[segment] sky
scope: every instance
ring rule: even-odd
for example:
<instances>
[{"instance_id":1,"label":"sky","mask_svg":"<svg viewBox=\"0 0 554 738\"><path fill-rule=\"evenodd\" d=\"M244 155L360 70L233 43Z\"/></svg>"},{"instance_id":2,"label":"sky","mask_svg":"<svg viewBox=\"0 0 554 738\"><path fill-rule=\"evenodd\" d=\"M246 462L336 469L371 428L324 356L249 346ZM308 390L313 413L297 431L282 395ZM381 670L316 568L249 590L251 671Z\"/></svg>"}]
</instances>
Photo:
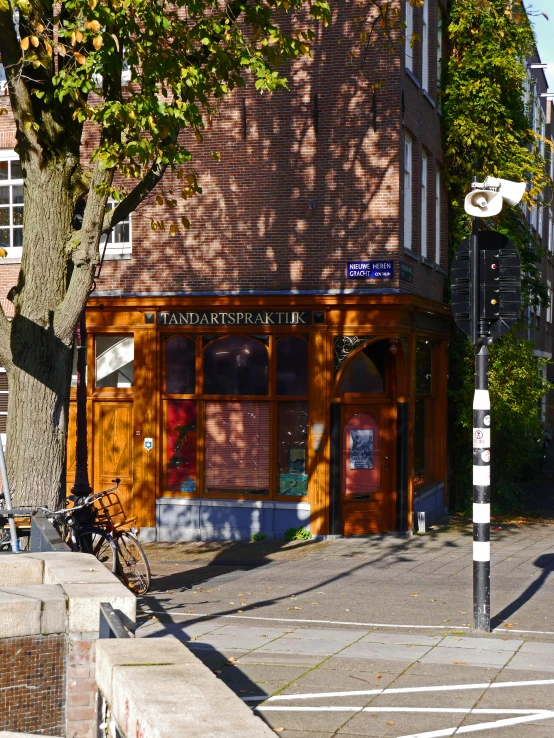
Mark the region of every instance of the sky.
<instances>
[{"instance_id":1,"label":"sky","mask_svg":"<svg viewBox=\"0 0 554 738\"><path fill-rule=\"evenodd\" d=\"M525 6L527 10L531 15L531 19L535 32L539 54L542 62L549 64L549 66L545 71L549 86L549 91L554 93L554 0L525 0ZM534 16L535 12L544 13L549 17L548 21L543 15Z\"/></svg>"}]
</instances>

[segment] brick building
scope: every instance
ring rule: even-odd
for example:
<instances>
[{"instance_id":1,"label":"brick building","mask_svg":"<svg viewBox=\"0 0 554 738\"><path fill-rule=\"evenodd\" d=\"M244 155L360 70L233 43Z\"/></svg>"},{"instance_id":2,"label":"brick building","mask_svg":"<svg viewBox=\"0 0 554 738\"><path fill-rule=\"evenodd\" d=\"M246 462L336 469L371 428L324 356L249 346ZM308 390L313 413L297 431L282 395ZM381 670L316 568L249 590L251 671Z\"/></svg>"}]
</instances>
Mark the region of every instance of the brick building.
<instances>
[{"instance_id":1,"label":"brick building","mask_svg":"<svg viewBox=\"0 0 554 738\"><path fill-rule=\"evenodd\" d=\"M442 50L441 5L433 0L420 9L403 4L407 39L403 45L381 40L363 51L353 1L334 6L332 25L319 36L311 57L290 65L290 92L260 96L251 85L228 96L206 131L203 144L190 142L203 194L172 211L156 206L155 195L170 197L183 185L169 173L150 199L111 235L102 268L87 308L90 469L94 490L105 488L119 475L129 512L137 516L142 539L249 538L253 533L281 536L286 529L309 525L313 534L356 534L412 530L414 511L425 510L430 516L444 511L446 471L446 372L449 314L443 296L447 264L447 207L443 185L440 128L439 68ZM17 281L21 183L9 115L0 118L0 184L9 195L0 224L0 240L8 245L8 257L0 266L0 297ZM170 236L168 224L186 214L192 226ZM74 472L74 443L69 441L69 486ZM152 230L151 221L164 219L166 228Z\"/></svg>"}]
</instances>

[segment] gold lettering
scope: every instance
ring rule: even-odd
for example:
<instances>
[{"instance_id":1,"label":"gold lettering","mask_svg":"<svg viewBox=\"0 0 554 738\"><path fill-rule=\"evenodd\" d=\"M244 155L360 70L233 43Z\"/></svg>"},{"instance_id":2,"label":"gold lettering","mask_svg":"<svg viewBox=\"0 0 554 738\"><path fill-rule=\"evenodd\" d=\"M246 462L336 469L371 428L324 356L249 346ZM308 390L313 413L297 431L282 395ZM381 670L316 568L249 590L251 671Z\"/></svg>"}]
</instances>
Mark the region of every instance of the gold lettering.
<instances>
[{"instance_id":1,"label":"gold lettering","mask_svg":"<svg viewBox=\"0 0 554 738\"><path fill-rule=\"evenodd\" d=\"M188 314L189 318L189 322L191 325L195 325L199 323L199 317L198 313L190 313Z\"/></svg>"},{"instance_id":2,"label":"gold lettering","mask_svg":"<svg viewBox=\"0 0 554 738\"><path fill-rule=\"evenodd\" d=\"M187 315L182 313L179 313L179 324L182 325L184 325L182 324L188 325L188 322Z\"/></svg>"},{"instance_id":3,"label":"gold lettering","mask_svg":"<svg viewBox=\"0 0 554 738\"><path fill-rule=\"evenodd\" d=\"M224 325L226 325L226 319L228 316L228 314L224 313L220 313L221 320L221 324Z\"/></svg>"},{"instance_id":4,"label":"gold lettering","mask_svg":"<svg viewBox=\"0 0 554 738\"><path fill-rule=\"evenodd\" d=\"M237 315L239 314L229 313L228 316L229 324L232 325L236 323Z\"/></svg>"},{"instance_id":5,"label":"gold lettering","mask_svg":"<svg viewBox=\"0 0 554 738\"><path fill-rule=\"evenodd\" d=\"M172 313L169 322L170 325L177 325L178 323L175 313Z\"/></svg>"},{"instance_id":6,"label":"gold lettering","mask_svg":"<svg viewBox=\"0 0 554 738\"><path fill-rule=\"evenodd\" d=\"M255 323L258 324L263 324L264 322L263 318L261 313L258 313L255 319Z\"/></svg>"},{"instance_id":7,"label":"gold lettering","mask_svg":"<svg viewBox=\"0 0 554 738\"><path fill-rule=\"evenodd\" d=\"M219 325L218 317L218 313L211 313L210 316L211 320L211 324L214 325L214 324Z\"/></svg>"},{"instance_id":8,"label":"gold lettering","mask_svg":"<svg viewBox=\"0 0 554 738\"><path fill-rule=\"evenodd\" d=\"M252 324L252 313L245 313L245 324Z\"/></svg>"},{"instance_id":9,"label":"gold lettering","mask_svg":"<svg viewBox=\"0 0 554 738\"><path fill-rule=\"evenodd\" d=\"M206 313L205 312L202 316L202 317L200 320L200 325L208 325L209 323L208 317Z\"/></svg>"},{"instance_id":10,"label":"gold lettering","mask_svg":"<svg viewBox=\"0 0 554 738\"><path fill-rule=\"evenodd\" d=\"M168 313L162 313L160 314L163 320L163 325L167 325L167 323Z\"/></svg>"},{"instance_id":11,"label":"gold lettering","mask_svg":"<svg viewBox=\"0 0 554 738\"><path fill-rule=\"evenodd\" d=\"M275 323L274 322L272 318L273 313L266 312L265 315L265 323L268 325L272 325Z\"/></svg>"}]
</instances>

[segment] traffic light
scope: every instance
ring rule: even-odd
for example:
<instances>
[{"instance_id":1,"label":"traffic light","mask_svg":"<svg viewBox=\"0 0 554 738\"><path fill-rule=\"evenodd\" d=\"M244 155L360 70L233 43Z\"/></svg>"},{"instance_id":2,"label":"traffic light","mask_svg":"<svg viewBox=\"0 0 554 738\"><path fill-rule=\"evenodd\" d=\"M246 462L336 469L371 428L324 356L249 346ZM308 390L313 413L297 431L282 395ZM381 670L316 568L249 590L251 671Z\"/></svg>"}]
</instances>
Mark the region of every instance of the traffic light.
<instances>
[{"instance_id":1,"label":"traffic light","mask_svg":"<svg viewBox=\"0 0 554 738\"><path fill-rule=\"evenodd\" d=\"M487 338L498 338L509 330L519 318L521 298L521 268L518 250L504 235L494 231L478 231L478 269L472 269L471 248L471 238L464 240L455 254L452 265L452 295L451 306L455 321L459 328L468 335L473 336L472 325L475 316L479 323L477 334ZM478 306L474 312L472 303L477 294ZM477 273L477 290L473 284L473 276Z\"/></svg>"}]
</instances>

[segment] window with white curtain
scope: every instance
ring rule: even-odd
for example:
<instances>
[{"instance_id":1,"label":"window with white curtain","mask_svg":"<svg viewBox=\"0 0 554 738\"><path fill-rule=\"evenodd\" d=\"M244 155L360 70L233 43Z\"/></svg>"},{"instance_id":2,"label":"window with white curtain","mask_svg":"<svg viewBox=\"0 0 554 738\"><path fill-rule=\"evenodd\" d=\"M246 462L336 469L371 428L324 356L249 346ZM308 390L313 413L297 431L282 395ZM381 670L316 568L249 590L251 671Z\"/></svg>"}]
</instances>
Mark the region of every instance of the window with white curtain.
<instances>
[{"instance_id":1,"label":"window with white curtain","mask_svg":"<svg viewBox=\"0 0 554 738\"><path fill-rule=\"evenodd\" d=\"M441 78L443 49L443 16L441 8L437 6L437 27L436 50L437 54L436 63L437 95L437 105L440 105Z\"/></svg>"},{"instance_id":2,"label":"window with white curtain","mask_svg":"<svg viewBox=\"0 0 554 738\"><path fill-rule=\"evenodd\" d=\"M548 299L546 313L546 320L548 323L552 323L552 298L553 294L550 280L547 280L547 285Z\"/></svg>"},{"instance_id":3,"label":"window with white curtain","mask_svg":"<svg viewBox=\"0 0 554 738\"><path fill-rule=\"evenodd\" d=\"M429 89L429 36L428 32L429 28L429 2L428 0L423 4L422 15L422 31L421 35L422 49L422 87L425 91Z\"/></svg>"},{"instance_id":4,"label":"window with white curtain","mask_svg":"<svg viewBox=\"0 0 554 738\"><path fill-rule=\"evenodd\" d=\"M404 162L404 248L412 250L412 139L406 132L405 139Z\"/></svg>"},{"instance_id":5,"label":"window with white curtain","mask_svg":"<svg viewBox=\"0 0 554 738\"><path fill-rule=\"evenodd\" d=\"M543 222L543 208L540 204L537 209L537 229L538 235L542 240Z\"/></svg>"},{"instance_id":6,"label":"window with white curtain","mask_svg":"<svg viewBox=\"0 0 554 738\"><path fill-rule=\"evenodd\" d=\"M8 258L21 259L23 242L23 215L24 189L22 168L17 154L13 151L5 150L0 153L0 246L6 250Z\"/></svg>"},{"instance_id":7,"label":"window with white curtain","mask_svg":"<svg viewBox=\"0 0 554 738\"><path fill-rule=\"evenodd\" d=\"M422 150L421 169L421 254L423 257L427 257L427 188L428 158L426 152Z\"/></svg>"},{"instance_id":8,"label":"window with white curtain","mask_svg":"<svg viewBox=\"0 0 554 738\"><path fill-rule=\"evenodd\" d=\"M413 25L414 27L413 18L413 7L409 2L405 2L405 22L406 26L405 31L405 67L413 72L413 49L412 45L413 41Z\"/></svg>"},{"instance_id":9,"label":"window with white curtain","mask_svg":"<svg viewBox=\"0 0 554 738\"><path fill-rule=\"evenodd\" d=\"M440 265L441 261L441 173L437 165L436 173L435 194L435 262Z\"/></svg>"}]
</instances>

